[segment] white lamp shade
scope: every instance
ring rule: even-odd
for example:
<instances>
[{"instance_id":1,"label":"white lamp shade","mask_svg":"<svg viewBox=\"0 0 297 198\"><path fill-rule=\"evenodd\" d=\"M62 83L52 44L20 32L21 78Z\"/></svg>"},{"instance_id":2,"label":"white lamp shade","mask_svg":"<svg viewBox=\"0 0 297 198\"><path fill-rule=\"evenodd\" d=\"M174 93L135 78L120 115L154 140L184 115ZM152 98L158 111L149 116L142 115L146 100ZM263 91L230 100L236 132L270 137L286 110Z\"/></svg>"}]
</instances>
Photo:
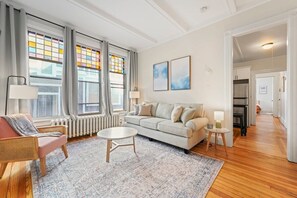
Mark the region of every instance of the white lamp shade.
<instances>
[{"instance_id":1,"label":"white lamp shade","mask_svg":"<svg viewBox=\"0 0 297 198\"><path fill-rule=\"evenodd\" d=\"M9 94L9 98L12 99L37 99L38 95L38 89L39 88L26 85L10 85Z\"/></svg>"},{"instance_id":2,"label":"white lamp shade","mask_svg":"<svg viewBox=\"0 0 297 198\"><path fill-rule=\"evenodd\" d=\"M224 120L224 111L214 111L214 120L220 121Z\"/></svg>"},{"instance_id":3,"label":"white lamp shade","mask_svg":"<svg viewBox=\"0 0 297 198\"><path fill-rule=\"evenodd\" d=\"M129 98L133 99L137 99L140 98L140 92L138 91L130 91L129 94Z\"/></svg>"}]
</instances>

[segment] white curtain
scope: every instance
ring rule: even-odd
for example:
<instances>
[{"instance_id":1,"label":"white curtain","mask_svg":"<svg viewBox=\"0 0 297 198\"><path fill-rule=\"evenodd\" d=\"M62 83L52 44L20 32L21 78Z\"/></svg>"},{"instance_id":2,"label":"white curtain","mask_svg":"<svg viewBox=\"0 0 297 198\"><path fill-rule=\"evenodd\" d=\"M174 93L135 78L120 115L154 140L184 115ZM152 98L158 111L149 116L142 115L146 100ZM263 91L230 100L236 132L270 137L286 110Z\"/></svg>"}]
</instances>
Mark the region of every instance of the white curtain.
<instances>
[{"instance_id":1,"label":"white curtain","mask_svg":"<svg viewBox=\"0 0 297 198\"><path fill-rule=\"evenodd\" d=\"M23 9L19 10L21 11L15 10L13 6L5 4L4 2L0 2L0 88L1 92L0 97L0 115L4 114L5 104L5 100L6 82L8 75L19 75L23 76L27 78L27 82L29 85L28 78L28 63L27 40L27 25L26 14ZM29 102L25 100L20 100L20 103L16 100L9 100L8 104L8 114L15 113L23 112L24 113L29 112ZM18 82L12 79L10 84L15 84ZM23 83L23 79L19 79L19 84Z\"/></svg>"},{"instance_id":2,"label":"white curtain","mask_svg":"<svg viewBox=\"0 0 297 198\"><path fill-rule=\"evenodd\" d=\"M129 58L128 71L128 78L127 82L128 82L127 86L126 101L128 101L126 107L129 112L131 109L131 101L129 98L129 92L131 91L138 90L138 55L136 52L130 51L129 50L129 55L128 60Z\"/></svg>"},{"instance_id":3,"label":"white curtain","mask_svg":"<svg viewBox=\"0 0 297 198\"><path fill-rule=\"evenodd\" d=\"M111 116L113 111L113 109L111 99L111 90L109 74L109 43L105 41L103 41L102 46L102 58L103 56L102 63L102 70L101 74L102 80L102 92L101 92L103 97L102 98L103 105L102 106L102 113L106 115L107 116Z\"/></svg>"},{"instance_id":4,"label":"white curtain","mask_svg":"<svg viewBox=\"0 0 297 198\"><path fill-rule=\"evenodd\" d=\"M62 88L62 103L64 115L68 115L73 119L75 119L78 113L77 108L78 110L78 76L77 72L76 53L76 32L75 30L70 28L71 27L65 27L64 38L64 58L63 65Z\"/></svg>"}]
</instances>

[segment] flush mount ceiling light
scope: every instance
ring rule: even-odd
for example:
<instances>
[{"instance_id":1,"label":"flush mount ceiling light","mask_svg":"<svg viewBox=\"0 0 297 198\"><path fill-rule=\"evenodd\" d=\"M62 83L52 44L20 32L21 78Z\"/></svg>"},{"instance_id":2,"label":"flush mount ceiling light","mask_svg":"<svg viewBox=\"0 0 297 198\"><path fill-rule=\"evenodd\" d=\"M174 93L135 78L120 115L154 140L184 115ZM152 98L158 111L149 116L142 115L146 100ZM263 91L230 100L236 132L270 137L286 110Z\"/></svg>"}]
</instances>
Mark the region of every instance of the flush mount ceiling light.
<instances>
[{"instance_id":1,"label":"flush mount ceiling light","mask_svg":"<svg viewBox=\"0 0 297 198\"><path fill-rule=\"evenodd\" d=\"M274 43L272 42L264 44L262 46L263 49L271 49L272 48Z\"/></svg>"},{"instance_id":2,"label":"flush mount ceiling light","mask_svg":"<svg viewBox=\"0 0 297 198\"><path fill-rule=\"evenodd\" d=\"M206 6L204 6L200 8L200 12L203 13L207 11L208 7Z\"/></svg>"}]
</instances>

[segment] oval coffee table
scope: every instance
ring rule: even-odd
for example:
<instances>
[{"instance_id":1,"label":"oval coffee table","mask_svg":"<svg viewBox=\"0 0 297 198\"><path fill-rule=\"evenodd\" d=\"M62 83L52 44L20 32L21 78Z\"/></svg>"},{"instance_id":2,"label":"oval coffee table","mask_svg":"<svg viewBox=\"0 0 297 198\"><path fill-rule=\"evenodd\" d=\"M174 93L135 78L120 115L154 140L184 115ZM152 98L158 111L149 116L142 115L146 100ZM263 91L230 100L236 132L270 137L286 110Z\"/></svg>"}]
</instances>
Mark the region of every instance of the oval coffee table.
<instances>
[{"instance_id":1,"label":"oval coffee table","mask_svg":"<svg viewBox=\"0 0 297 198\"><path fill-rule=\"evenodd\" d=\"M106 162L109 162L110 157L110 153L117 148L121 146L133 146L134 151L136 154L135 145L135 137L137 134L137 130L133 128L129 127L113 127L111 128L107 128L100 131L97 134L98 137L102 138L107 140L106 160ZM133 142L132 144L119 144L114 141L115 140L128 138L132 136ZM112 148L112 144L116 145Z\"/></svg>"}]
</instances>

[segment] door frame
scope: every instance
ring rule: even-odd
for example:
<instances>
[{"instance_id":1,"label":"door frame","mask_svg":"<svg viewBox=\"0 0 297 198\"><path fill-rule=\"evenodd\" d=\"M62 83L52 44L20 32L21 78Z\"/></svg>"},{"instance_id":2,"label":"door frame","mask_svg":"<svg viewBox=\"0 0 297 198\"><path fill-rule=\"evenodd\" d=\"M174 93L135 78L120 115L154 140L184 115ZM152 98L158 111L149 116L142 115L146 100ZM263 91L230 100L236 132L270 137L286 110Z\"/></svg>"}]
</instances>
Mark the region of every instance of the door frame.
<instances>
[{"instance_id":1,"label":"door frame","mask_svg":"<svg viewBox=\"0 0 297 198\"><path fill-rule=\"evenodd\" d=\"M297 54L297 10L293 10L282 14L265 19L255 23L238 28L225 32L224 39L224 50L225 90L225 102L226 100L225 109L225 113L229 118L226 123L226 127L233 130L233 61L233 37L245 35L254 32L270 28L279 25L283 24L287 24L287 39L288 43L287 48L287 86L288 90L287 101L288 109L287 116L288 114L287 123L287 159L293 162L297 162L297 124L294 124L294 120L297 120L297 75L297 56L294 55ZM227 141L229 146L233 146L233 132Z\"/></svg>"}]
</instances>

